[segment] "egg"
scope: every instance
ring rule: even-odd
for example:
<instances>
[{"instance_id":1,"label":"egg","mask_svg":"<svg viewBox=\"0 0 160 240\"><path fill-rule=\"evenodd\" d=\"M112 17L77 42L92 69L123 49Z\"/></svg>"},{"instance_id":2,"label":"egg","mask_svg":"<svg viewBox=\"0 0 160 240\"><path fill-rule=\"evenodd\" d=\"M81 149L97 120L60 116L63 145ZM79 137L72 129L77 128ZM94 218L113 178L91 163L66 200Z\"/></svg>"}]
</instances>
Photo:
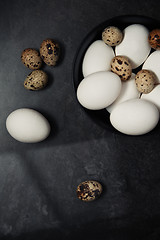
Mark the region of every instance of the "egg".
<instances>
[{"instance_id":1,"label":"egg","mask_svg":"<svg viewBox=\"0 0 160 240\"><path fill-rule=\"evenodd\" d=\"M127 81L126 82L122 82L122 86L120 94L116 100L110 105L106 108L109 113L111 113L115 107L119 104L123 102L131 99L135 99L139 98L140 94L136 87L135 80L135 75L133 72L131 78Z\"/></svg>"},{"instance_id":2,"label":"egg","mask_svg":"<svg viewBox=\"0 0 160 240\"><path fill-rule=\"evenodd\" d=\"M130 135L140 135L145 134L151 131L157 124L159 120L159 112L156 106L152 103L143 99L132 99L121 103L114 108L110 115L110 121L114 128L121 132L122 133Z\"/></svg>"},{"instance_id":3,"label":"egg","mask_svg":"<svg viewBox=\"0 0 160 240\"><path fill-rule=\"evenodd\" d=\"M143 69L141 70L137 73L135 78L136 86L139 92L147 94L148 93L152 91L155 85L156 81L156 77L154 73L148 70Z\"/></svg>"},{"instance_id":4,"label":"egg","mask_svg":"<svg viewBox=\"0 0 160 240\"><path fill-rule=\"evenodd\" d=\"M124 29L124 37L121 43L115 48L116 56L119 55L125 56L129 58L131 62L132 68L133 69L137 68L138 67L145 61L149 54L151 49L150 45L148 41L148 37L149 33L148 29L144 26L140 24L133 24L131 25L130 25Z\"/></svg>"},{"instance_id":5,"label":"egg","mask_svg":"<svg viewBox=\"0 0 160 240\"><path fill-rule=\"evenodd\" d=\"M142 94L141 98L149 101L155 104L159 110L160 112L160 85L159 85L155 86L155 87L150 93L146 94Z\"/></svg>"},{"instance_id":6,"label":"egg","mask_svg":"<svg viewBox=\"0 0 160 240\"><path fill-rule=\"evenodd\" d=\"M112 59L114 56L114 52L112 48L104 43L102 40L97 40L91 44L86 51L83 59L82 66L82 72L84 77L88 76L90 74L101 71L106 71L110 70L110 63Z\"/></svg>"},{"instance_id":7,"label":"egg","mask_svg":"<svg viewBox=\"0 0 160 240\"><path fill-rule=\"evenodd\" d=\"M111 71L115 73L120 77L122 81L128 81L126 80L130 79L132 73L132 69L131 64L128 58L123 56L117 56L113 58L111 62Z\"/></svg>"},{"instance_id":8,"label":"egg","mask_svg":"<svg viewBox=\"0 0 160 240\"><path fill-rule=\"evenodd\" d=\"M42 64L42 60L38 51L34 49L30 48L28 48L24 50L23 51L21 55L21 60L24 65L30 69L35 70L41 68Z\"/></svg>"},{"instance_id":9,"label":"egg","mask_svg":"<svg viewBox=\"0 0 160 240\"><path fill-rule=\"evenodd\" d=\"M106 28L105 28L102 33L102 39L105 43L106 44L110 46L115 46L121 43L121 42L123 38L123 34L120 29L114 26L110 26Z\"/></svg>"},{"instance_id":10,"label":"egg","mask_svg":"<svg viewBox=\"0 0 160 240\"><path fill-rule=\"evenodd\" d=\"M105 108L111 104L118 96L120 94L121 86L121 81L118 75L115 74L111 72L101 71L103 72L99 72L95 73L89 75L81 81L78 87L77 92L77 98L81 105L86 108L92 110L99 110Z\"/></svg>"},{"instance_id":11,"label":"egg","mask_svg":"<svg viewBox=\"0 0 160 240\"><path fill-rule=\"evenodd\" d=\"M160 49L160 29L156 29L152 30L149 34L148 41L149 39L150 46L154 49Z\"/></svg>"},{"instance_id":12,"label":"egg","mask_svg":"<svg viewBox=\"0 0 160 240\"><path fill-rule=\"evenodd\" d=\"M55 40L51 39L46 39L41 43L40 50L40 54L42 59L46 64L50 66L54 66L56 65L58 60L59 60L60 52L60 47L59 45Z\"/></svg>"},{"instance_id":13,"label":"egg","mask_svg":"<svg viewBox=\"0 0 160 240\"><path fill-rule=\"evenodd\" d=\"M29 74L24 82L24 87L29 90L39 90L44 88L47 84L48 80L48 76L44 71L40 70L35 70L33 71Z\"/></svg>"},{"instance_id":14,"label":"egg","mask_svg":"<svg viewBox=\"0 0 160 240\"><path fill-rule=\"evenodd\" d=\"M92 180L87 180L89 181L85 181L78 185L77 190L76 190L78 198L83 201L88 202L95 200L101 195L102 191L102 186L99 182Z\"/></svg>"},{"instance_id":15,"label":"egg","mask_svg":"<svg viewBox=\"0 0 160 240\"><path fill-rule=\"evenodd\" d=\"M26 108L20 108L10 113L6 120L6 127L8 132L12 137L18 141L25 143L34 143L42 141L47 138L50 132L50 125L46 118L40 113L32 109Z\"/></svg>"},{"instance_id":16,"label":"egg","mask_svg":"<svg viewBox=\"0 0 160 240\"><path fill-rule=\"evenodd\" d=\"M146 69L151 71L156 75L157 81L158 82L160 83L160 50L157 50L155 51L149 55L149 56L145 62L144 63L142 67L142 69Z\"/></svg>"}]
</instances>

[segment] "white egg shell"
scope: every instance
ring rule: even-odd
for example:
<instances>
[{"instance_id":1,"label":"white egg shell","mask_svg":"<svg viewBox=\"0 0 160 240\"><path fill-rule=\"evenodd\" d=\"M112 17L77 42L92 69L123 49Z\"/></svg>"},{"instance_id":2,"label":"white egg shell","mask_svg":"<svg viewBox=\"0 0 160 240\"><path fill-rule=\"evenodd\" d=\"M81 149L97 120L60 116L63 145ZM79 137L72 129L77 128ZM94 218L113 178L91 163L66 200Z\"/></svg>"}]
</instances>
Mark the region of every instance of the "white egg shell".
<instances>
[{"instance_id":1,"label":"white egg shell","mask_svg":"<svg viewBox=\"0 0 160 240\"><path fill-rule=\"evenodd\" d=\"M148 29L144 26L139 24L133 24L124 29L124 37L122 41L115 49L116 55L122 55L127 57L130 59L133 70L134 69L141 65L146 59L150 52L151 48L148 41L148 37L149 33Z\"/></svg>"},{"instance_id":2,"label":"white egg shell","mask_svg":"<svg viewBox=\"0 0 160 240\"><path fill-rule=\"evenodd\" d=\"M150 55L146 60L143 65L142 69L146 69L151 71L154 72L157 78L157 82L159 82L160 84L160 50L156 50L158 51L155 51L151 54Z\"/></svg>"},{"instance_id":3,"label":"white egg shell","mask_svg":"<svg viewBox=\"0 0 160 240\"><path fill-rule=\"evenodd\" d=\"M142 94L141 98L149 101L155 104L159 110L160 112L160 85L157 85L150 93L146 94Z\"/></svg>"},{"instance_id":4,"label":"white egg shell","mask_svg":"<svg viewBox=\"0 0 160 240\"><path fill-rule=\"evenodd\" d=\"M6 127L9 133L12 137L18 141L26 143L32 143L39 142L47 138L50 132L50 125L46 118L40 113L32 109L25 108L21 108L14 111L7 117L6 122Z\"/></svg>"},{"instance_id":5,"label":"white egg shell","mask_svg":"<svg viewBox=\"0 0 160 240\"><path fill-rule=\"evenodd\" d=\"M97 110L105 108L113 102L118 96L120 92L121 88L121 81L118 75L115 74L111 72L101 71L103 72L99 72L95 73L89 75L81 81L78 87L77 92L77 98L81 105L88 109L93 110Z\"/></svg>"},{"instance_id":6,"label":"white egg shell","mask_svg":"<svg viewBox=\"0 0 160 240\"><path fill-rule=\"evenodd\" d=\"M133 99L124 102L116 106L110 115L110 119L111 123L115 129L116 128L119 131L125 134L132 135L140 135L145 134L152 130L157 124L159 120L159 112L156 106L152 103L143 99Z\"/></svg>"},{"instance_id":7,"label":"white egg shell","mask_svg":"<svg viewBox=\"0 0 160 240\"><path fill-rule=\"evenodd\" d=\"M116 106L121 103L125 101L130 99L134 99L139 98L140 94L136 87L135 80L135 75L133 72L131 78L127 81L123 82L125 81L122 82L122 86L120 94L116 100L110 105L106 108L109 113L111 113Z\"/></svg>"},{"instance_id":8,"label":"white egg shell","mask_svg":"<svg viewBox=\"0 0 160 240\"><path fill-rule=\"evenodd\" d=\"M115 56L112 47L111 47L107 45L101 40L97 40L90 45L86 52L83 60L82 67L83 76L85 77L95 72L102 71L107 71L111 69L110 63L113 57Z\"/></svg>"}]
</instances>

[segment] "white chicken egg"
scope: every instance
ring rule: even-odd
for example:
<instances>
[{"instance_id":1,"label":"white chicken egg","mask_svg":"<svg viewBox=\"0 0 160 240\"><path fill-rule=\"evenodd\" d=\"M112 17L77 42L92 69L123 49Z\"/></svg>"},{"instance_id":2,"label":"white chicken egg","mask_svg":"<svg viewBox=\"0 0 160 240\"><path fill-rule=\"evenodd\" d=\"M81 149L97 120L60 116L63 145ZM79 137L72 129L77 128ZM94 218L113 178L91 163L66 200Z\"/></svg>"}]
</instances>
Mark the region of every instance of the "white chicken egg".
<instances>
[{"instance_id":1,"label":"white chicken egg","mask_svg":"<svg viewBox=\"0 0 160 240\"><path fill-rule=\"evenodd\" d=\"M150 52L151 48L148 41L148 37L149 33L148 29L144 26L140 24L132 24L124 29L124 37L121 43L115 48L116 56L118 55L122 55L127 57L130 59L133 70L134 69L141 65L146 59Z\"/></svg>"},{"instance_id":2,"label":"white chicken egg","mask_svg":"<svg viewBox=\"0 0 160 240\"><path fill-rule=\"evenodd\" d=\"M122 86L120 94L116 100L110 105L106 108L109 113L111 113L114 108L119 104L122 102L126 101L127 100L132 99L139 98L140 94L136 87L135 80L135 75L133 72L131 78L127 81L123 82L125 81L122 82Z\"/></svg>"},{"instance_id":3,"label":"white chicken egg","mask_svg":"<svg viewBox=\"0 0 160 240\"><path fill-rule=\"evenodd\" d=\"M26 143L32 143L39 142L47 138L50 132L50 125L46 118L40 113L32 109L25 108L21 108L14 111L7 117L6 123L6 127L9 133L12 137L18 141Z\"/></svg>"},{"instance_id":4,"label":"white chicken egg","mask_svg":"<svg viewBox=\"0 0 160 240\"><path fill-rule=\"evenodd\" d=\"M151 71L154 72L157 78L157 80L160 84L160 50L157 50L155 51L151 54L150 55L144 63L142 69L146 69Z\"/></svg>"},{"instance_id":5,"label":"white chicken egg","mask_svg":"<svg viewBox=\"0 0 160 240\"><path fill-rule=\"evenodd\" d=\"M155 104L159 110L160 112L160 85L157 85L150 93L146 94L142 94L141 98L149 101Z\"/></svg>"},{"instance_id":6,"label":"white chicken egg","mask_svg":"<svg viewBox=\"0 0 160 240\"><path fill-rule=\"evenodd\" d=\"M114 73L110 72L103 71L101 72L94 73L89 75L81 81L78 87L77 92L77 98L81 105L88 109L93 110L97 110L105 108L113 102L118 96L121 90L121 81L119 77L119 76Z\"/></svg>"},{"instance_id":7,"label":"white chicken egg","mask_svg":"<svg viewBox=\"0 0 160 240\"><path fill-rule=\"evenodd\" d=\"M110 115L110 119L111 123L115 129L116 128L119 131L125 134L132 135L140 135L145 134L152 130L157 124L159 120L159 112L156 106L152 103L143 99L132 99L119 104L113 110Z\"/></svg>"},{"instance_id":8,"label":"white chicken egg","mask_svg":"<svg viewBox=\"0 0 160 240\"><path fill-rule=\"evenodd\" d=\"M107 71L111 69L110 63L113 57L115 56L112 47L111 47L107 45L101 40L96 40L96 41L92 43L89 47L86 52L83 60L82 67L83 76L85 77L95 72L103 71Z\"/></svg>"}]
</instances>

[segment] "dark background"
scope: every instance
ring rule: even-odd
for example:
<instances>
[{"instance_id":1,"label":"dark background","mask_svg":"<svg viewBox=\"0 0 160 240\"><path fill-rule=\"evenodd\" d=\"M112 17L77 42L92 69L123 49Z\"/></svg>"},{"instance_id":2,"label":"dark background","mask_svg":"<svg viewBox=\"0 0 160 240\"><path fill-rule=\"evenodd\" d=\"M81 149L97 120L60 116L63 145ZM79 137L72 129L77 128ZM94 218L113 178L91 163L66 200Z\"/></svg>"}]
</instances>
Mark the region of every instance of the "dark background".
<instances>
[{"instance_id":1,"label":"dark background","mask_svg":"<svg viewBox=\"0 0 160 240\"><path fill-rule=\"evenodd\" d=\"M72 71L74 58L77 50L84 37L97 25L115 16L135 14L152 17L160 21L160 0L152 1L147 0L143 1L101 0L83 0L79 1L69 0L30 0L26 1L20 0L0 1L0 239L41 239L45 240L56 239L98 239L117 240L160 239L160 126L147 135L136 137L128 136L121 134L109 127L102 128L86 114L77 102L72 81ZM39 49L41 42L46 38L53 38L61 44L62 54L59 63L55 68L44 66L44 70L49 74L49 84L47 88L39 92L27 91L23 86L23 82L30 71L20 61L21 52L26 48L34 48ZM12 111L22 107L32 108L41 112L49 121L52 127L52 132L49 138L43 142L34 144L24 144L13 139L7 132L5 126L6 118ZM89 203L83 203L76 197L76 188L79 183L88 179L100 181L104 188L103 194L97 201Z\"/></svg>"}]
</instances>

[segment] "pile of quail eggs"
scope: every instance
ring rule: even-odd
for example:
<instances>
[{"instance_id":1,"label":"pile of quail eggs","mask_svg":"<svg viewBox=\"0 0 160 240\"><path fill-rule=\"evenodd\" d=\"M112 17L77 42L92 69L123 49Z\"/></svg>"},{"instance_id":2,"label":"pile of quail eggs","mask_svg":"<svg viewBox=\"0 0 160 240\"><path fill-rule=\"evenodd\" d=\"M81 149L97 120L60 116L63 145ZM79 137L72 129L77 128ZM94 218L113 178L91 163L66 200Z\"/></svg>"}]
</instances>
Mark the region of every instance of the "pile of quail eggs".
<instances>
[{"instance_id":1,"label":"pile of quail eggs","mask_svg":"<svg viewBox=\"0 0 160 240\"><path fill-rule=\"evenodd\" d=\"M113 127L124 134L133 135L141 135L150 132L157 124L159 120L160 102L160 29L154 29L150 32L144 25L138 24L132 24L123 29L123 32L115 26L109 26L104 29L102 33L102 38L93 42L88 48L85 53L82 64L82 71L84 78L80 83L77 90L77 98L81 105L86 108L92 110L100 110L105 108L110 114L110 121Z\"/></svg>"},{"instance_id":2,"label":"pile of quail eggs","mask_svg":"<svg viewBox=\"0 0 160 240\"><path fill-rule=\"evenodd\" d=\"M48 77L46 73L42 70L39 69L41 68L43 62L48 65L50 66L54 66L56 65L59 58L60 49L59 44L54 40L50 39L46 39L41 43L40 50L40 51L35 50L37 49L28 48L24 50L23 51L21 55L21 59L24 65L28 68L32 70L33 70L27 77L24 83L24 87L29 90L38 90L42 89L47 85L48 81Z\"/></svg>"}]
</instances>

